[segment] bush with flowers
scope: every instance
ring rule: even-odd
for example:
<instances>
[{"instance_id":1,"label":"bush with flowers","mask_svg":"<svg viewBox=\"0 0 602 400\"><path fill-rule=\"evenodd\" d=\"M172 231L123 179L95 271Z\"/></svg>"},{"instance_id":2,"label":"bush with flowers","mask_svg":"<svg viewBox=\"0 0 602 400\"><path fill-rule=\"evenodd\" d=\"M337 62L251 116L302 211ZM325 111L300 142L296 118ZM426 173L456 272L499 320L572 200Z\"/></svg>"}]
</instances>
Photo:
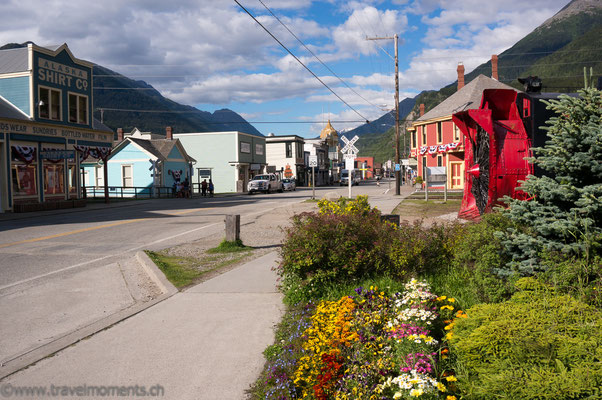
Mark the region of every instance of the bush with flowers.
<instances>
[{"instance_id":1,"label":"bush with flowers","mask_svg":"<svg viewBox=\"0 0 602 400\"><path fill-rule=\"evenodd\" d=\"M281 249L282 261L277 271L280 278L280 286L285 295L285 303L292 304L321 298L330 286L360 281L364 279L382 276L387 276L403 281L409 277L447 263L452 257L453 244L461 234L463 227L456 225L423 227L419 224L404 224L399 228L391 223L381 220L379 211L370 207L365 196L359 196L354 200L341 199L337 201L321 200L319 204L320 211L316 213L305 213L294 216L291 225L285 230L287 237Z\"/></svg>"},{"instance_id":2,"label":"bush with flowers","mask_svg":"<svg viewBox=\"0 0 602 400\"><path fill-rule=\"evenodd\" d=\"M445 326L451 324L456 314L454 299L432 294L427 284L414 279L407 283L403 292L390 294L375 287L357 288L353 294L334 301L324 300L296 310L299 325L287 323L285 331L289 333L289 338L280 329L276 336L278 351L266 355L268 359L264 372L254 389L254 398L279 399L338 399L342 400L363 399L456 399L456 385L454 373L449 368L444 337L446 333Z\"/></svg>"}]
</instances>

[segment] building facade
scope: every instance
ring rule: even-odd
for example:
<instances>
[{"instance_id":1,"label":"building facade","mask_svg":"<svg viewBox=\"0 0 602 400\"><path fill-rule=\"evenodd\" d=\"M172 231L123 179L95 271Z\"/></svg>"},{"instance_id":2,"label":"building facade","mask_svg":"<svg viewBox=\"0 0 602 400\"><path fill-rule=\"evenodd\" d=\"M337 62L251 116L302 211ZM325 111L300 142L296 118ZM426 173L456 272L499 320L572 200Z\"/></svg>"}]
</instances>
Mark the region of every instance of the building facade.
<instances>
[{"instance_id":1,"label":"building facade","mask_svg":"<svg viewBox=\"0 0 602 400\"><path fill-rule=\"evenodd\" d=\"M181 141L188 154L196 160L191 182L197 184L208 177L212 178L215 188L215 192L224 193L246 192L248 181L255 175L266 172L266 138L262 135L255 135L237 131L225 131L223 132L181 133L172 135Z\"/></svg>"},{"instance_id":2,"label":"building facade","mask_svg":"<svg viewBox=\"0 0 602 400\"><path fill-rule=\"evenodd\" d=\"M93 118L93 64L74 57L66 44L53 48L45 48L30 44L28 46L0 51L0 212L38 210L83 205L78 199L82 199L80 163L89 153L101 158L109 154L113 140L113 132L108 128Z\"/></svg>"},{"instance_id":3,"label":"building facade","mask_svg":"<svg viewBox=\"0 0 602 400\"><path fill-rule=\"evenodd\" d=\"M329 146L327 141L318 137L319 138L305 139L304 149L305 159L305 165L309 166L309 156L317 156L318 165L313 172L315 176L315 186L325 186L333 183L330 167L331 163L329 159ZM312 169L308 167L306 170L306 176L305 180L310 186L312 181Z\"/></svg>"},{"instance_id":4,"label":"building facade","mask_svg":"<svg viewBox=\"0 0 602 400\"><path fill-rule=\"evenodd\" d=\"M354 165L360 172L361 176L363 180L368 179L372 179L374 176L374 157L356 157Z\"/></svg>"},{"instance_id":5,"label":"building facade","mask_svg":"<svg viewBox=\"0 0 602 400\"><path fill-rule=\"evenodd\" d=\"M497 57L493 56L492 61L492 79L481 74L464 86L464 68L461 62L458 66L458 90L453 94L428 112L424 114L424 106L421 105L421 115L408 130L411 138L410 161L415 161L417 166L417 175L424 179L427 173L427 168L438 167L433 169L445 173L447 181L447 188L463 190L465 182L465 172L464 161L465 139L461 132L452 120L452 116L455 112L479 108L484 89L514 89L497 81ZM445 182L445 181L429 182L429 187L442 188Z\"/></svg>"},{"instance_id":6,"label":"building facade","mask_svg":"<svg viewBox=\"0 0 602 400\"><path fill-rule=\"evenodd\" d=\"M297 186L306 186L305 175L306 167L304 157L304 138L294 135L288 135L276 136L271 134L266 137L266 160L269 166L274 166L276 171L281 172L284 178L295 178Z\"/></svg>"},{"instance_id":7,"label":"building facade","mask_svg":"<svg viewBox=\"0 0 602 400\"><path fill-rule=\"evenodd\" d=\"M135 129L123 138L119 137L122 133L118 129L118 140L106 162L109 191L109 196L116 196L122 193L126 196L145 195L149 196L162 194L167 194L168 189L172 188L186 179L190 181L193 168L194 159L188 155L180 141L172 136L170 127L168 127L166 136L143 133ZM97 160L96 162L84 162L83 168L85 176L83 180L88 188L94 187L94 191L98 192L104 185L104 163ZM116 188L124 188L124 191L117 191ZM127 190L127 188L135 188L135 190Z\"/></svg>"}]
</instances>

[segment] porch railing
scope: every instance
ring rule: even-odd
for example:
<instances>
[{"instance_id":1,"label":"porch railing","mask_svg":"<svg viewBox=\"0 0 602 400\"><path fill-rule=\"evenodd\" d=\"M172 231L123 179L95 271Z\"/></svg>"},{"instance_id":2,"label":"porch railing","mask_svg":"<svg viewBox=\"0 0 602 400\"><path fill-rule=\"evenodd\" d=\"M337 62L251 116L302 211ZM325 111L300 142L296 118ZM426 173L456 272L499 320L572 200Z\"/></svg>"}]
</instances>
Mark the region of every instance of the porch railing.
<instances>
[{"instance_id":1,"label":"porch railing","mask_svg":"<svg viewBox=\"0 0 602 400\"><path fill-rule=\"evenodd\" d=\"M136 199L143 198L153 198L153 187L128 187L108 186L108 193L110 198L132 198ZM105 194L104 187L98 186L82 187L85 198L104 198ZM156 198L165 198L174 197L174 189L171 187L155 187L154 191Z\"/></svg>"}]
</instances>

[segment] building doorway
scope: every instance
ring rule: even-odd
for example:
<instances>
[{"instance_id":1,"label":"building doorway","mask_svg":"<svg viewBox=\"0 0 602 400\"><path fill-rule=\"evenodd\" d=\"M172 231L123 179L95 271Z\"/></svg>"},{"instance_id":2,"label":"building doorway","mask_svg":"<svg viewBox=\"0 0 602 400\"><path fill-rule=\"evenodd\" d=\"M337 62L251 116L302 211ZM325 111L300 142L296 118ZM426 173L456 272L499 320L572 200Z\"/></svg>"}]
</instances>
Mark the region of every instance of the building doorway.
<instances>
[{"instance_id":1,"label":"building doorway","mask_svg":"<svg viewBox=\"0 0 602 400\"><path fill-rule=\"evenodd\" d=\"M450 178L451 182L450 189L464 189L464 162L450 162L451 177Z\"/></svg>"}]
</instances>

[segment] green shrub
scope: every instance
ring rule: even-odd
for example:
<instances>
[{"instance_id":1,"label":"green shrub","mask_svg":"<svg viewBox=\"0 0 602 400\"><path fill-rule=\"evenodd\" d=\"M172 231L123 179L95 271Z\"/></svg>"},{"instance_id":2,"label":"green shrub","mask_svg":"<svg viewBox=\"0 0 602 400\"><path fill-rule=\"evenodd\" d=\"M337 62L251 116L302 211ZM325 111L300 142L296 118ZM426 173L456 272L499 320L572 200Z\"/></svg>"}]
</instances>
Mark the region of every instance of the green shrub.
<instances>
[{"instance_id":1,"label":"green shrub","mask_svg":"<svg viewBox=\"0 0 602 400\"><path fill-rule=\"evenodd\" d=\"M467 224L456 237L455 241L451 242L450 256L451 262L442 264L437 268L430 271L426 276L432 284L434 291L440 293L447 293L457 299L464 309L480 303L491 302L500 302L508 299L514 291L513 282L516 276L497 276L496 271L504 266L508 258L503 251L503 247L496 234L503 231L510 225L510 221L499 213L485 214L480 222Z\"/></svg>"},{"instance_id":2,"label":"green shrub","mask_svg":"<svg viewBox=\"0 0 602 400\"><path fill-rule=\"evenodd\" d=\"M477 305L467 310L468 318L456 320L449 342L452 353L456 356L458 384L463 394L463 399L489 399L493 398L510 399L599 399L602 394L602 312L569 296L557 294L533 278L522 278L517 285L519 291L508 301L502 303Z\"/></svg>"},{"instance_id":3,"label":"green shrub","mask_svg":"<svg viewBox=\"0 0 602 400\"><path fill-rule=\"evenodd\" d=\"M282 261L278 269L281 280L281 290L286 294L285 301L292 304L321 297L330 291L337 291L336 287L358 282L363 279L378 277L388 277L392 279L404 280L410 275L415 276L450 262L453 244L462 228L458 225L436 225L426 229L418 223L412 225L402 224L399 228L380 219L380 213L376 210L363 211L343 213L336 212L304 213L293 217L291 226L286 229L287 238L281 250Z\"/></svg>"}]
</instances>

